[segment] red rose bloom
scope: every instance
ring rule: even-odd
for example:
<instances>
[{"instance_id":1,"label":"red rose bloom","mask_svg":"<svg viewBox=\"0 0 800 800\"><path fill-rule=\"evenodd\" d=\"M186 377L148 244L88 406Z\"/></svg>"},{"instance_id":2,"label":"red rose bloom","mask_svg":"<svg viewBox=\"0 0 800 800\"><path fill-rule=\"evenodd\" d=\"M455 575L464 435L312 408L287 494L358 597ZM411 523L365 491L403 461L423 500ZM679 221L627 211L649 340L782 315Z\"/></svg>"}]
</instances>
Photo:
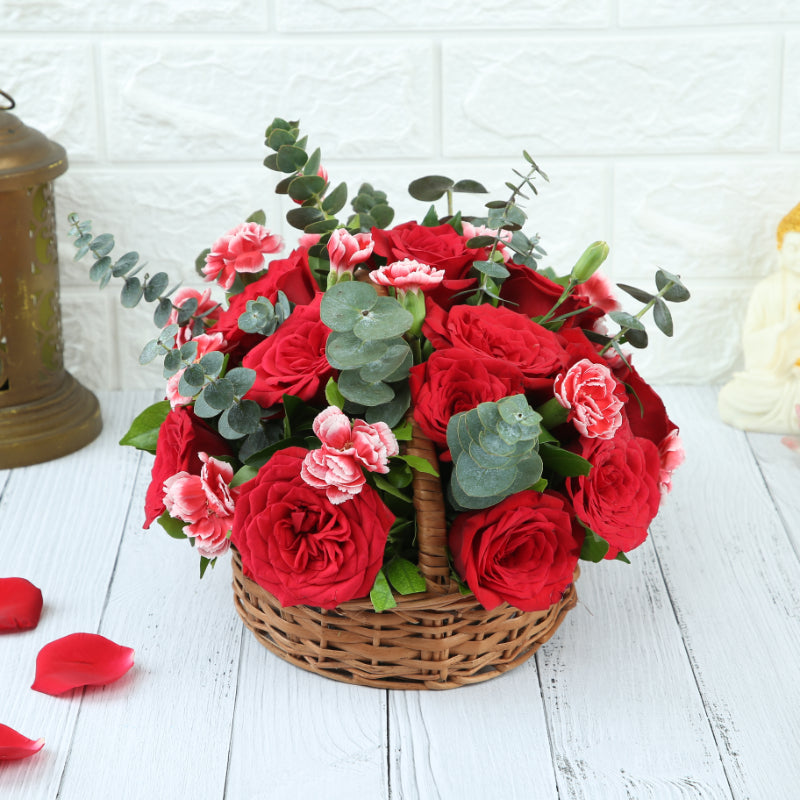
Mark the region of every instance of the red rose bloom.
<instances>
[{"instance_id":1,"label":"red rose bloom","mask_svg":"<svg viewBox=\"0 0 800 800\"><path fill-rule=\"evenodd\" d=\"M526 388L532 390L552 389L554 376L565 367L566 355L555 333L505 307L459 305L446 312L429 302L423 332L437 349L449 347L459 347L507 361L517 367L523 375Z\"/></svg>"},{"instance_id":2,"label":"red rose bloom","mask_svg":"<svg viewBox=\"0 0 800 800\"><path fill-rule=\"evenodd\" d=\"M309 269L307 251L303 249L296 249L287 258L274 261L269 264L267 273L256 281L246 286L242 292L231 296L227 310L215 312L216 321L206 332L210 334L221 332L227 344L224 352L239 351L243 354L261 341L261 336L246 333L239 328L238 323L239 317L247 310L246 303L261 296L275 303L279 291L283 291L291 302L297 305L306 305L313 301L319 289Z\"/></svg>"},{"instance_id":3,"label":"red rose bloom","mask_svg":"<svg viewBox=\"0 0 800 800\"><path fill-rule=\"evenodd\" d=\"M232 454L229 445L215 432L209 428L186 407L179 406L169 412L160 428L150 484L147 491L145 501L145 528L149 528L152 522L166 510L164 502L164 480L182 471L199 475L203 465L197 453L202 452L215 456Z\"/></svg>"},{"instance_id":4,"label":"red rose bloom","mask_svg":"<svg viewBox=\"0 0 800 800\"><path fill-rule=\"evenodd\" d=\"M639 374L631 364L630 368L620 361L618 367L614 370L615 376L629 387L630 398L627 404L627 415L631 430L635 436L644 437L659 446L671 432L677 429L677 425L669 419L663 402L653 389Z\"/></svg>"},{"instance_id":5,"label":"red rose bloom","mask_svg":"<svg viewBox=\"0 0 800 800\"><path fill-rule=\"evenodd\" d=\"M523 611L545 610L558 601L571 583L582 545L584 534L565 499L553 492L540 493L527 490L508 497L495 506L483 510L463 513L456 517L449 534L449 543L457 572L467 583L483 607L490 610L505 602Z\"/></svg>"},{"instance_id":6,"label":"red rose bloom","mask_svg":"<svg viewBox=\"0 0 800 800\"><path fill-rule=\"evenodd\" d=\"M511 363L486 356L467 349L454 347L436 351L423 363L411 368L409 380L415 419L426 436L443 448L447 448L446 433L448 421L454 414L472 409L482 402L497 401L504 397L524 392L523 376L519 369Z\"/></svg>"},{"instance_id":7,"label":"red rose bloom","mask_svg":"<svg viewBox=\"0 0 800 800\"><path fill-rule=\"evenodd\" d=\"M244 573L276 597L283 606L303 604L330 609L346 601L366 596L372 588L376 576L382 565L385 544L394 517L371 486L364 486L360 494L336 506L328 500L324 491L310 487L301 476L301 466L308 451L298 447L291 447L277 452L250 482L243 484L234 515L232 543L240 551Z\"/></svg>"},{"instance_id":8,"label":"red rose bloom","mask_svg":"<svg viewBox=\"0 0 800 800\"><path fill-rule=\"evenodd\" d=\"M441 285L430 292L430 297L445 308L452 304L454 295L477 285L477 279L468 275L474 260L483 258L486 250L465 248L465 238L460 235L448 224L430 227L422 226L415 222L407 222L390 230L372 229L374 245L373 253L386 258L388 264L410 258L446 272Z\"/></svg>"},{"instance_id":9,"label":"red rose bloom","mask_svg":"<svg viewBox=\"0 0 800 800\"><path fill-rule=\"evenodd\" d=\"M658 511L660 500L659 480L660 472L660 459L658 449L650 440L630 435L628 427L623 427L613 439L583 439L582 456L591 462L592 467L588 475L567 479L567 491L571 498L578 518L610 544L606 559L615 558L620 551L627 552L642 544L646 539L648 526Z\"/></svg>"},{"instance_id":10,"label":"red rose bloom","mask_svg":"<svg viewBox=\"0 0 800 800\"><path fill-rule=\"evenodd\" d=\"M305 306L297 306L288 319L280 325L275 333L264 339L243 358L242 365L256 371L255 383L245 396L257 402L264 408L268 408L280 402L284 394L294 395L309 403L321 399L327 382L334 372L326 358L325 349L330 330L320 319L319 311L322 294L318 294L313 302Z\"/></svg>"}]
</instances>

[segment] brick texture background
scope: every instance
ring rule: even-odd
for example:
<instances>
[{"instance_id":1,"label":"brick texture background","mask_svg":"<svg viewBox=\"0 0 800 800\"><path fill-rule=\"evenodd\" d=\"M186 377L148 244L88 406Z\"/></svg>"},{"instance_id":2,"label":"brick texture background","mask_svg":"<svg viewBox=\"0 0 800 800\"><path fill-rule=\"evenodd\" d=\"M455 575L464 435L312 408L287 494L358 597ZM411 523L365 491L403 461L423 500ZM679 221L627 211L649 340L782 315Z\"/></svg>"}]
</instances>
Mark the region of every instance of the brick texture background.
<instances>
[{"instance_id":1,"label":"brick texture background","mask_svg":"<svg viewBox=\"0 0 800 800\"><path fill-rule=\"evenodd\" d=\"M675 308L676 334L671 342L653 330L651 347L635 357L646 377L660 383L721 381L737 366L741 319L753 284L776 267L775 229L782 216L800 200L800 4L795 0L510 0L380 2L373 0L146 0L112 4L101 0L0 0L0 87L15 96L19 117L67 147L71 169L56 182L64 330L68 369L96 389L162 386L157 369L137 367L137 354L152 332L147 310L122 310L114 291L97 292L83 265L72 262L65 215L74 210L116 236L119 253L135 248L150 265L195 285L194 256L258 207L267 211L269 225L293 243L297 234L282 220L285 208L272 191L275 174L263 168L263 129L274 116L299 119L335 181L346 180L352 191L365 179L388 192L399 221L423 215L426 209L405 193L409 180L430 173L477 178L500 197L525 147L552 178L528 207L531 230L538 231L549 254L544 263L566 272L588 242L604 238L612 245L607 271L613 279L649 288L657 266L682 275L693 292L692 302ZM477 213L483 200L473 199L463 211Z\"/></svg>"}]
</instances>

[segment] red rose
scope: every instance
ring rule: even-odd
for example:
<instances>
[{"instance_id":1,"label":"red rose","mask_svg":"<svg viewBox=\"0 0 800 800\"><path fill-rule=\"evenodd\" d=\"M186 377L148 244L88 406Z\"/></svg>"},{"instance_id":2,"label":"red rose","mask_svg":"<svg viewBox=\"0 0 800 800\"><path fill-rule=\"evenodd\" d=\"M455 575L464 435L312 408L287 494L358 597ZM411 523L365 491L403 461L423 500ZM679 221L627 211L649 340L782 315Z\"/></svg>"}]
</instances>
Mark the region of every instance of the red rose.
<instances>
[{"instance_id":1,"label":"red rose","mask_svg":"<svg viewBox=\"0 0 800 800\"><path fill-rule=\"evenodd\" d=\"M661 467L658 449L650 440L630 435L628 427L623 427L613 439L583 439L582 456L591 462L592 467L588 475L568 479L567 489L579 519L610 544L606 559L614 558L620 551L627 552L643 543L646 539L648 526L658 511L660 500L659 480Z\"/></svg>"},{"instance_id":2,"label":"red rose","mask_svg":"<svg viewBox=\"0 0 800 800\"><path fill-rule=\"evenodd\" d=\"M584 533L564 498L553 492L540 493L527 490L508 497L495 506L479 511L463 513L456 517L449 534L449 543L457 572L467 583L483 607L491 610L504 602L524 611L545 610L560 599L572 580L584 537Z\"/></svg>"},{"instance_id":3,"label":"red rose","mask_svg":"<svg viewBox=\"0 0 800 800\"><path fill-rule=\"evenodd\" d=\"M170 411L160 427L151 479L145 498L145 528L149 528L152 522L166 510L164 502L164 480L182 471L199 475L203 465L197 453L203 452L209 455L230 455L231 451L227 442L195 416L191 410L181 405Z\"/></svg>"},{"instance_id":4,"label":"red rose","mask_svg":"<svg viewBox=\"0 0 800 800\"><path fill-rule=\"evenodd\" d=\"M507 262L506 267L510 273L503 283L500 292L500 297L510 303L512 308L519 313L529 317L539 317L549 312L561 295L564 288L544 275L525 266ZM588 308L585 313L569 317L563 323L564 327L580 326L591 329L598 318L602 317L604 313L600 308L588 309L589 298L581 295L579 288L558 307L555 316L570 313L582 308Z\"/></svg>"},{"instance_id":5,"label":"red rose","mask_svg":"<svg viewBox=\"0 0 800 800\"><path fill-rule=\"evenodd\" d=\"M644 437L659 446L672 431L677 430L677 425L669 419L663 402L654 390L639 374L632 365L629 367L620 361L618 366L614 371L616 377L627 385L630 397L627 406L627 415L631 430L635 436Z\"/></svg>"},{"instance_id":6,"label":"red rose","mask_svg":"<svg viewBox=\"0 0 800 800\"><path fill-rule=\"evenodd\" d=\"M566 355L555 333L509 309L486 304L477 306L457 305L448 312L429 302L423 332L430 340L435 348L460 347L510 362L522 372L527 390L551 389L555 375L565 367Z\"/></svg>"},{"instance_id":7,"label":"red rose","mask_svg":"<svg viewBox=\"0 0 800 800\"><path fill-rule=\"evenodd\" d=\"M287 320L279 326L275 333L265 338L243 358L242 365L256 371L255 383L245 396L257 402L264 408L268 408L280 402L284 394L290 394L309 402L322 399L324 388L333 371L326 358L325 349L330 329L320 320L319 311L322 294L318 294L313 302L305 306L297 306Z\"/></svg>"},{"instance_id":8,"label":"red rose","mask_svg":"<svg viewBox=\"0 0 800 800\"><path fill-rule=\"evenodd\" d=\"M359 494L348 501L335 505L328 500L324 491L310 487L301 477L301 466L307 450L296 446L279 451L261 468L255 478L244 484L235 509L231 543L240 551L245 574L276 597L283 606L303 604L330 609L346 601L366 596L372 588L376 576L382 565L385 545L394 517L372 487L364 486Z\"/></svg>"},{"instance_id":9,"label":"red rose","mask_svg":"<svg viewBox=\"0 0 800 800\"><path fill-rule=\"evenodd\" d=\"M422 226L415 222L407 222L390 230L372 229L375 254L386 258L387 263L409 259L421 262L446 273L441 285L429 293L433 300L444 307L452 305L454 295L477 285L477 279L468 275L473 261L485 257L485 249L471 249L465 247L465 238L460 235L448 224L430 227Z\"/></svg>"},{"instance_id":10,"label":"red rose","mask_svg":"<svg viewBox=\"0 0 800 800\"><path fill-rule=\"evenodd\" d=\"M415 419L426 436L442 447L447 448L446 433L448 421L454 414L472 409L482 402L496 401L504 397L524 392L524 383L522 373L515 365L462 348L455 347L435 351L426 362L411 368L409 380Z\"/></svg>"},{"instance_id":11,"label":"red rose","mask_svg":"<svg viewBox=\"0 0 800 800\"><path fill-rule=\"evenodd\" d=\"M255 300L260 296L266 297L271 303L276 303L278 291L283 291L291 302L297 305L306 305L313 301L319 289L309 269L307 251L303 249L295 249L287 258L274 261L269 264L267 273L256 281L246 286L242 292L231 296L227 310L215 312L212 316L216 317L215 324L208 329L207 333L221 332L227 344L225 352L240 350L242 354L261 341L261 336L246 333L239 328L238 323L239 317L247 310L246 305L248 301Z\"/></svg>"}]
</instances>

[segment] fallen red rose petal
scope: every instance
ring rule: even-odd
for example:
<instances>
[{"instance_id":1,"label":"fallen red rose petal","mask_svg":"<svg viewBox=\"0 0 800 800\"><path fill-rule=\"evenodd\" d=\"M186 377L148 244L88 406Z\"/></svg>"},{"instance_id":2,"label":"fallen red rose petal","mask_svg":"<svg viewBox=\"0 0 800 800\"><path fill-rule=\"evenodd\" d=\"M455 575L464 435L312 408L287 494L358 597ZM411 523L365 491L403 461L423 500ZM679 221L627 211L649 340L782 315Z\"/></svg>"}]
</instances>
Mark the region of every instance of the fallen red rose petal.
<instances>
[{"instance_id":1,"label":"fallen red rose petal","mask_svg":"<svg viewBox=\"0 0 800 800\"><path fill-rule=\"evenodd\" d=\"M44 738L36 740L29 739L8 726L0 724L0 762L6 761L23 759L35 754L44 747Z\"/></svg>"},{"instance_id":2,"label":"fallen red rose petal","mask_svg":"<svg viewBox=\"0 0 800 800\"><path fill-rule=\"evenodd\" d=\"M36 662L36 674L32 689L51 695L57 695L77 687L88 685L105 685L118 679L133 666L134 649L123 647L100 635L89 633L75 633L49 643L40 650Z\"/></svg>"},{"instance_id":3,"label":"fallen red rose petal","mask_svg":"<svg viewBox=\"0 0 800 800\"><path fill-rule=\"evenodd\" d=\"M40 589L25 579L16 577L0 578L0 632L20 631L35 628L39 621L43 604L42 594Z\"/></svg>"}]
</instances>

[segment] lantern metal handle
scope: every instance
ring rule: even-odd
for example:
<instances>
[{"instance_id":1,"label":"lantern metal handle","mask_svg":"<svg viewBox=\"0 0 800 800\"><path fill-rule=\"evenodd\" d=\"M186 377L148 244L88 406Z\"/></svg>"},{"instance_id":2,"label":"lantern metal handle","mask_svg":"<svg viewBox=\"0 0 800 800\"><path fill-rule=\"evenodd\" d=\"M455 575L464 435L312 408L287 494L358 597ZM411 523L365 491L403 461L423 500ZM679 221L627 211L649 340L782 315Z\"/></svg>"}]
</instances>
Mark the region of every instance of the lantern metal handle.
<instances>
[{"instance_id":1,"label":"lantern metal handle","mask_svg":"<svg viewBox=\"0 0 800 800\"><path fill-rule=\"evenodd\" d=\"M7 93L0 88L0 95L7 100L10 105L6 105L0 106L0 111L9 111L15 108L16 104L13 98Z\"/></svg>"}]
</instances>

